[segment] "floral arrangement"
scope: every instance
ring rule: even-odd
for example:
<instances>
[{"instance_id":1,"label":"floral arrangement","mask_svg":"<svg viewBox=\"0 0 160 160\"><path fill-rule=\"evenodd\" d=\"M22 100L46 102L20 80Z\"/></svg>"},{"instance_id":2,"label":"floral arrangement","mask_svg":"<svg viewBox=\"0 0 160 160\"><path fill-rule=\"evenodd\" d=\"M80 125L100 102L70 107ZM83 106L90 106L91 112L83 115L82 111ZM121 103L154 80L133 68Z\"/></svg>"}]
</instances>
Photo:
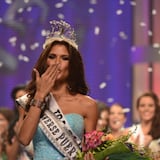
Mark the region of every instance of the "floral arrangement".
<instances>
[{"instance_id":1,"label":"floral arrangement","mask_svg":"<svg viewBox=\"0 0 160 160\"><path fill-rule=\"evenodd\" d=\"M142 147L142 148L139 147L134 144L128 142L128 140L131 135L131 133L127 134L129 135L124 135L117 139L113 139L115 138L110 133L106 133L101 131L92 131L94 132L86 133L85 136L85 140L83 148L83 150L78 152L77 156L77 160L83 160L86 153L92 153L93 156L95 160L105 160L106 156L109 160L150 160L152 159L150 156L150 151L145 148Z\"/></svg>"}]
</instances>

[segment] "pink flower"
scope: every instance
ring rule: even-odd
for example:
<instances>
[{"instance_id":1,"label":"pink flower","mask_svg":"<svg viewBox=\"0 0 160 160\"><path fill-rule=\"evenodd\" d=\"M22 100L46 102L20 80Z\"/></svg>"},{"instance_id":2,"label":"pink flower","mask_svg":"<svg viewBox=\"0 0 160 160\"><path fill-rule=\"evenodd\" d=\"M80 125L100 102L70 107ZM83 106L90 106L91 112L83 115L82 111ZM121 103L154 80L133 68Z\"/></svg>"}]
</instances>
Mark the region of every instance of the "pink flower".
<instances>
[{"instance_id":1,"label":"pink flower","mask_svg":"<svg viewBox=\"0 0 160 160\"><path fill-rule=\"evenodd\" d=\"M83 148L83 151L87 151L95 148L101 144L102 143L102 139L101 141L103 134L104 136L104 132L94 130L94 131L86 133L85 136L85 140Z\"/></svg>"}]
</instances>

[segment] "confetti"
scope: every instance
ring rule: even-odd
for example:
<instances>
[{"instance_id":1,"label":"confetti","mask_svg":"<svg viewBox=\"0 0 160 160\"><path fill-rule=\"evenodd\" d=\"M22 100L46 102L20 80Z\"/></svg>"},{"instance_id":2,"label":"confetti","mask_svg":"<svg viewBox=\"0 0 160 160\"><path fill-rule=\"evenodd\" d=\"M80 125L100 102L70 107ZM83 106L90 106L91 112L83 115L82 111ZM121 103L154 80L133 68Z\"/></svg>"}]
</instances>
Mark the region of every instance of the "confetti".
<instances>
[{"instance_id":1,"label":"confetti","mask_svg":"<svg viewBox=\"0 0 160 160\"><path fill-rule=\"evenodd\" d=\"M94 34L97 35L99 35L100 31L100 29L97 25L94 30Z\"/></svg>"},{"instance_id":2,"label":"confetti","mask_svg":"<svg viewBox=\"0 0 160 160\"><path fill-rule=\"evenodd\" d=\"M116 11L117 16L118 15L120 15L124 12L120 9Z\"/></svg>"},{"instance_id":3,"label":"confetti","mask_svg":"<svg viewBox=\"0 0 160 160\"><path fill-rule=\"evenodd\" d=\"M107 85L106 82L102 82L99 86L100 89L104 89Z\"/></svg>"},{"instance_id":4,"label":"confetti","mask_svg":"<svg viewBox=\"0 0 160 160\"><path fill-rule=\"evenodd\" d=\"M56 5L55 3L55 8L62 8L64 4L62 3L57 3Z\"/></svg>"},{"instance_id":5,"label":"confetti","mask_svg":"<svg viewBox=\"0 0 160 160\"><path fill-rule=\"evenodd\" d=\"M21 54L18 56L18 58L20 61L29 62L29 58L28 57Z\"/></svg>"}]
</instances>

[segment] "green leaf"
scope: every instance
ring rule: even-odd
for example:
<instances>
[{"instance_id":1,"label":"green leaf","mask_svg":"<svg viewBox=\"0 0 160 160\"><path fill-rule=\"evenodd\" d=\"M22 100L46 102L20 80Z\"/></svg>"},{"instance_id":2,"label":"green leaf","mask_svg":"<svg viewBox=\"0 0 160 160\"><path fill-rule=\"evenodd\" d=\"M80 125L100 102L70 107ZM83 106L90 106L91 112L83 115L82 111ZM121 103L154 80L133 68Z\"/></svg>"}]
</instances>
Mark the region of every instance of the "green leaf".
<instances>
[{"instance_id":1,"label":"green leaf","mask_svg":"<svg viewBox=\"0 0 160 160\"><path fill-rule=\"evenodd\" d=\"M128 153L123 153L117 154L113 154L109 156L109 160L151 160L151 158L147 158L135 153L136 152L130 152Z\"/></svg>"},{"instance_id":2,"label":"green leaf","mask_svg":"<svg viewBox=\"0 0 160 160\"><path fill-rule=\"evenodd\" d=\"M124 144L121 142L115 142L117 143L113 143L112 146L110 146L102 151L101 152L97 152L95 156L94 154L95 159L98 160L104 160L105 158L106 157L113 154L121 153L125 153L130 152L129 148Z\"/></svg>"}]
</instances>

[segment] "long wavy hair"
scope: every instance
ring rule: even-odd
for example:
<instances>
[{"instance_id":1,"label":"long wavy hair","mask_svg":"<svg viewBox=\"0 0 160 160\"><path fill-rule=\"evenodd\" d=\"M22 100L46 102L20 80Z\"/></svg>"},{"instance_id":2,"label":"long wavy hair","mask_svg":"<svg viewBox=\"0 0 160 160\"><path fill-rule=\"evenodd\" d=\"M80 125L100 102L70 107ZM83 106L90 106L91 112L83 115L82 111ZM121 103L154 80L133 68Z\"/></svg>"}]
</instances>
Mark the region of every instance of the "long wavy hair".
<instances>
[{"instance_id":1,"label":"long wavy hair","mask_svg":"<svg viewBox=\"0 0 160 160\"><path fill-rule=\"evenodd\" d=\"M53 46L58 45L64 45L68 51L69 55L69 74L67 80L69 90L68 88L68 90L70 94L75 94L79 93L84 95L88 95L87 94L89 90L87 85L85 79L84 67L82 59L80 52L65 41L55 41L50 44L43 50L34 67L35 68L39 71L40 76L46 71L47 67L47 59L51 49L52 49ZM27 90L29 94L30 99L32 99L33 98L36 91L36 76L34 71L32 71L31 80L28 85L27 88Z\"/></svg>"},{"instance_id":2,"label":"long wavy hair","mask_svg":"<svg viewBox=\"0 0 160 160\"><path fill-rule=\"evenodd\" d=\"M143 94L137 99L137 103L136 105L138 109L140 102L140 100L144 97L149 97L153 99L155 107L155 112L154 116L152 120L152 123L151 128L148 134L150 134L154 140L155 139L156 139L160 137L160 121L159 119L160 115L160 111L159 98L158 97L155 93L151 92L147 92Z\"/></svg>"}]
</instances>

